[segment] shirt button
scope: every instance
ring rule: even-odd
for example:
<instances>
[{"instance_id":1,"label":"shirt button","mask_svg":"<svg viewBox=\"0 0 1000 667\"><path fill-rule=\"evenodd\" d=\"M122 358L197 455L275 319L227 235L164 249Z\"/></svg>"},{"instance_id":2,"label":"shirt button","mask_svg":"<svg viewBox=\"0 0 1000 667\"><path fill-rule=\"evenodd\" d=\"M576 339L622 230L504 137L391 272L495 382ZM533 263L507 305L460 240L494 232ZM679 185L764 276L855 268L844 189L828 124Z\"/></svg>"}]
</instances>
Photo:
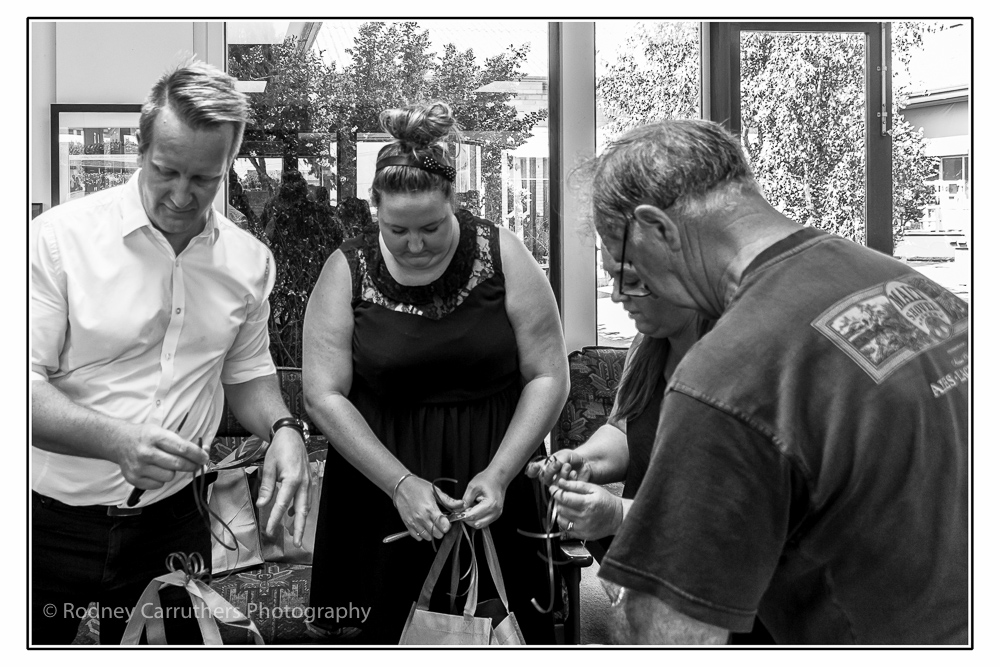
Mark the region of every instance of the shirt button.
<instances>
[{"instance_id":1,"label":"shirt button","mask_svg":"<svg viewBox=\"0 0 1000 667\"><path fill-rule=\"evenodd\" d=\"M177 308L175 312L177 313L175 314L180 314L181 312L181 308Z\"/></svg>"},{"instance_id":2,"label":"shirt button","mask_svg":"<svg viewBox=\"0 0 1000 667\"><path fill-rule=\"evenodd\" d=\"M165 356L165 358L169 360L171 358L171 354L170 353L166 353Z\"/></svg>"},{"instance_id":3,"label":"shirt button","mask_svg":"<svg viewBox=\"0 0 1000 667\"><path fill-rule=\"evenodd\" d=\"M159 406L161 405L161 400L156 400L156 405Z\"/></svg>"}]
</instances>

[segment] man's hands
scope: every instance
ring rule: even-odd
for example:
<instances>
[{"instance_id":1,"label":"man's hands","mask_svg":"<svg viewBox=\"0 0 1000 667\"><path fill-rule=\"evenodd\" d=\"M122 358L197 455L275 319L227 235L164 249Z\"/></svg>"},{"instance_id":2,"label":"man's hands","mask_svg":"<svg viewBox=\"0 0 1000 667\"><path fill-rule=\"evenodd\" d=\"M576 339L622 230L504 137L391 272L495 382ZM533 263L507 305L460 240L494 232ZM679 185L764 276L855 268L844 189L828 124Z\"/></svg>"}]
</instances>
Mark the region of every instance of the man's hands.
<instances>
[{"instance_id":1,"label":"man's hands","mask_svg":"<svg viewBox=\"0 0 1000 667\"><path fill-rule=\"evenodd\" d=\"M186 440L173 432L155 425L143 424L136 425L128 424L122 431L121 437L115 443L115 462L119 465L126 480L136 488L149 490L160 488L174 479L177 473L192 473L209 462L209 454L195 444Z\"/></svg>"},{"instance_id":2,"label":"man's hands","mask_svg":"<svg viewBox=\"0 0 1000 667\"><path fill-rule=\"evenodd\" d=\"M307 454L302 437L294 428L282 428L277 430L265 456L257 504L259 508L265 507L274 499L264 532L272 537L284 514L294 515L293 542L297 548L301 546L305 528L306 518L311 506L315 485L311 477Z\"/></svg>"}]
</instances>

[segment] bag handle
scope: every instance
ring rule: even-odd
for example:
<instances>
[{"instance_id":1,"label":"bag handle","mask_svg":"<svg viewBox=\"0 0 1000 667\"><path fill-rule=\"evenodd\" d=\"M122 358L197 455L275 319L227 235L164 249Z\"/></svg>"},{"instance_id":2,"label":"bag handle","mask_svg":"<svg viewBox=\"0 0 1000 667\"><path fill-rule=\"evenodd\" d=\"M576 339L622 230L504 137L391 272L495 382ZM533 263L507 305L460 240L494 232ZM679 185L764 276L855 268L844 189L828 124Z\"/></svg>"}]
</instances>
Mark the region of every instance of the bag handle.
<instances>
[{"instance_id":1,"label":"bag handle","mask_svg":"<svg viewBox=\"0 0 1000 667\"><path fill-rule=\"evenodd\" d=\"M461 572L461 566L460 559L457 555L460 551L456 548L456 557L452 558L452 566L450 588L449 599L450 597L449 611L453 614L457 613L456 605L459 595L459 589L462 577Z\"/></svg>"},{"instance_id":2,"label":"bag handle","mask_svg":"<svg viewBox=\"0 0 1000 667\"><path fill-rule=\"evenodd\" d=\"M489 569L499 596L506 610L509 612L509 605L501 570L489 526L485 526L481 531L484 539L484 550Z\"/></svg>"},{"instance_id":3,"label":"bag handle","mask_svg":"<svg viewBox=\"0 0 1000 667\"><path fill-rule=\"evenodd\" d=\"M144 627L149 645L167 644L164 628L159 591L170 586L176 586L186 589L189 595L205 645L221 645L222 641L217 622L251 632L254 644L263 645L263 640L255 624L218 593L201 581L190 577L183 571L173 571L155 578L149 583L131 612L121 641L121 645L138 645ZM155 612L147 619L146 614L151 609Z\"/></svg>"},{"instance_id":4,"label":"bag handle","mask_svg":"<svg viewBox=\"0 0 1000 667\"><path fill-rule=\"evenodd\" d=\"M449 555L454 551L454 557L458 559L462 536L469 540L466 526L461 525L461 533L454 523L452 529L447 533L438 547L437 554L426 577L416 605L417 608L425 611L429 610L431 596ZM472 554L471 575L469 590L463 615L468 618L473 618L478 599L478 568L473 548Z\"/></svg>"}]
</instances>

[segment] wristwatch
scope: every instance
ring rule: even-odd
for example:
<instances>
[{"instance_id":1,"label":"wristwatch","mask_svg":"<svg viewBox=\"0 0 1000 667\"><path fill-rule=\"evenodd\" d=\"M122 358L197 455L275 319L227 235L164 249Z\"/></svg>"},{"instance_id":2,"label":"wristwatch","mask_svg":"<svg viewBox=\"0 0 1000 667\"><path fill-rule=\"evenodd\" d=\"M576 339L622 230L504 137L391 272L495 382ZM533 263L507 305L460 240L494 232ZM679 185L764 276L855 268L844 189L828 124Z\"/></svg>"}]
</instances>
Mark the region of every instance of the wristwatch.
<instances>
[{"instance_id":1,"label":"wristwatch","mask_svg":"<svg viewBox=\"0 0 1000 667\"><path fill-rule=\"evenodd\" d=\"M273 441L275 434L279 429L287 427L297 430L304 441L308 439L309 435L308 425L302 420L291 417L285 417L277 420L271 427L270 432L270 440Z\"/></svg>"}]
</instances>

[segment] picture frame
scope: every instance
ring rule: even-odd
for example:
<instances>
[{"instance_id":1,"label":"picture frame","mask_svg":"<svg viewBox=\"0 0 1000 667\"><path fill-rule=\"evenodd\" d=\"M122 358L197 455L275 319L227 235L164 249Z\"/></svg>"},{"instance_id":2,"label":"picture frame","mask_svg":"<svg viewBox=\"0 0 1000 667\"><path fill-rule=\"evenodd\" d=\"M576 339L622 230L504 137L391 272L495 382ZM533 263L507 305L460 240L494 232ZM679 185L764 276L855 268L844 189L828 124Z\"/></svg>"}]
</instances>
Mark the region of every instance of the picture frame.
<instances>
[{"instance_id":1,"label":"picture frame","mask_svg":"<svg viewBox=\"0 0 1000 667\"><path fill-rule=\"evenodd\" d=\"M141 104L51 104L51 205L54 206L125 182L138 167L138 128Z\"/></svg>"}]
</instances>

